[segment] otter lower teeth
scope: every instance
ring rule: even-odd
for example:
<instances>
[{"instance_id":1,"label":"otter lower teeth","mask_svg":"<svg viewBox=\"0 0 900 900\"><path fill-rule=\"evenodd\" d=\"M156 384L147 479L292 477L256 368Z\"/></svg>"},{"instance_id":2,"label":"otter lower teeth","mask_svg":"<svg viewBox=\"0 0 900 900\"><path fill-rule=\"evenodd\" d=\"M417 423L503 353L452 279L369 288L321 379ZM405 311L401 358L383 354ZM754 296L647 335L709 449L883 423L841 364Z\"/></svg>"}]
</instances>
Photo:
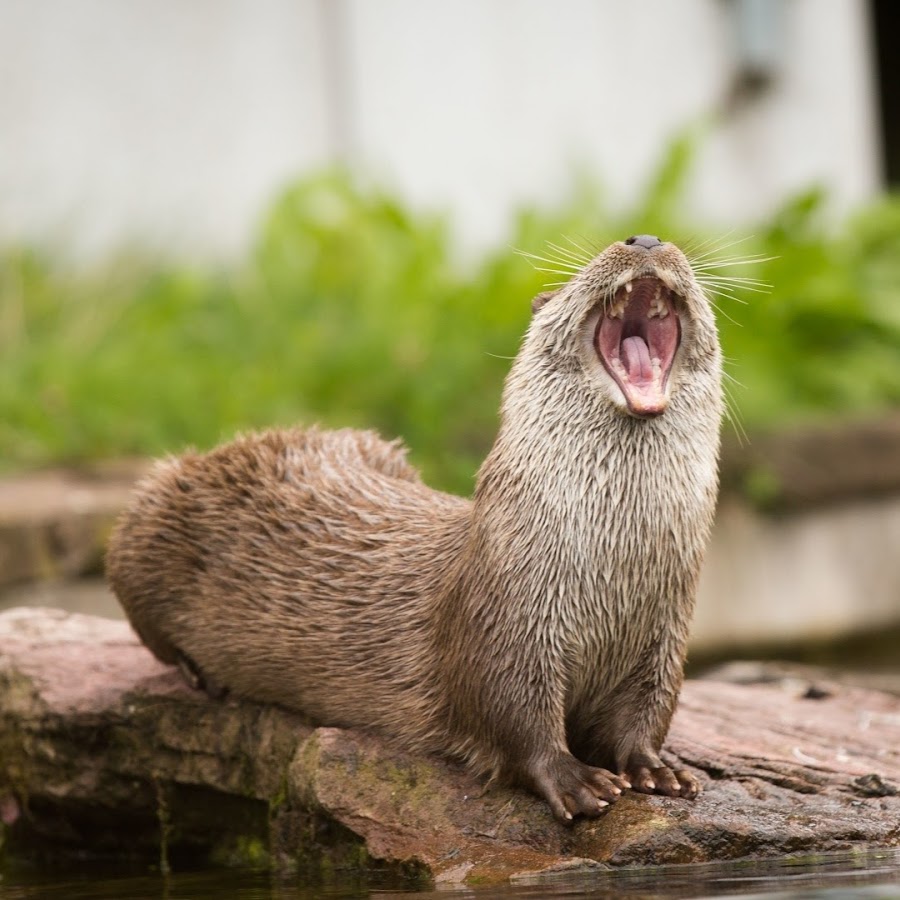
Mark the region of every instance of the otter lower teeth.
<instances>
[{"instance_id":1,"label":"otter lower teeth","mask_svg":"<svg viewBox=\"0 0 900 900\"><path fill-rule=\"evenodd\" d=\"M629 373L619 357L612 360L612 366L619 377L624 381L630 383L630 378ZM660 383L662 373L661 360L657 357L652 357L650 361L652 374L654 382Z\"/></svg>"}]
</instances>

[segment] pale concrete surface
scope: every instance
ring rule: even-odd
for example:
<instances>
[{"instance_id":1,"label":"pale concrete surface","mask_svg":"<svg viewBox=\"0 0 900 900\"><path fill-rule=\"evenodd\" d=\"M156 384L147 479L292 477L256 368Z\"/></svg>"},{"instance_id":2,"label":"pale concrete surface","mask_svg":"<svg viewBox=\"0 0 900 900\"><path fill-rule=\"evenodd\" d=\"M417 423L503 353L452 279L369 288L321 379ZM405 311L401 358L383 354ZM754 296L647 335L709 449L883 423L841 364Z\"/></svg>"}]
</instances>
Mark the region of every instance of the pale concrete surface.
<instances>
[{"instance_id":1,"label":"pale concrete surface","mask_svg":"<svg viewBox=\"0 0 900 900\"><path fill-rule=\"evenodd\" d=\"M879 498L861 499L779 516L762 514L732 497L722 501L702 577L692 636L692 646L703 649L739 644L823 639L900 624L900 495L894 494Z\"/></svg>"}]
</instances>

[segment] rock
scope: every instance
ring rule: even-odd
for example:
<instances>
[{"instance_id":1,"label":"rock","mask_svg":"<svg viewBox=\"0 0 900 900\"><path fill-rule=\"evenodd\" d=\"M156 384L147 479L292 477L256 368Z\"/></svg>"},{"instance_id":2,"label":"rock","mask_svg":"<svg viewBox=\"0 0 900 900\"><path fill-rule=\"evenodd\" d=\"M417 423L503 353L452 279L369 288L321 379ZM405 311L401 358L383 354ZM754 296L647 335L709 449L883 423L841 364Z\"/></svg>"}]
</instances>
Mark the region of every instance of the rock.
<instances>
[{"instance_id":1,"label":"rock","mask_svg":"<svg viewBox=\"0 0 900 900\"><path fill-rule=\"evenodd\" d=\"M837 682L844 686L865 688L895 695L900 699L900 671L863 671L817 666L793 662L742 660L736 660L715 666L701 675L702 679L740 684L776 684L787 690L801 691L806 699L821 699L829 695L828 688L820 685L820 681Z\"/></svg>"},{"instance_id":2,"label":"rock","mask_svg":"<svg viewBox=\"0 0 900 900\"><path fill-rule=\"evenodd\" d=\"M697 771L706 789L696 802L627 794L601 819L558 826L542 802L521 791L485 785L451 762L399 752L371 734L330 728L314 728L292 713L239 700L215 701L186 687L175 670L157 663L124 623L50 610L19 609L0 614L0 834L9 854L41 859L65 855L128 855L175 867L187 862L268 864L282 869L323 863L393 868L451 885L510 879L526 882L548 874L610 866L657 864L900 845L900 704L895 696L817 676L740 684L708 680L687 682L666 750L670 758Z\"/></svg>"}]
</instances>

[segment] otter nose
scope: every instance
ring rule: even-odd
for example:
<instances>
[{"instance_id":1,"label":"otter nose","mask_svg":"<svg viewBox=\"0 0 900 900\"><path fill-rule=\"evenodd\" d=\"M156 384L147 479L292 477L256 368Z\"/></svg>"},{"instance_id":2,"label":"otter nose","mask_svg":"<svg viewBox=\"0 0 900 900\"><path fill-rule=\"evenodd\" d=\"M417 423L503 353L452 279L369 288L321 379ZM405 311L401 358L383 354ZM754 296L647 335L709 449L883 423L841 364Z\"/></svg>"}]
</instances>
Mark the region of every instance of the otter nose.
<instances>
[{"instance_id":1,"label":"otter nose","mask_svg":"<svg viewBox=\"0 0 900 900\"><path fill-rule=\"evenodd\" d=\"M662 243L656 236L650 235L634 235L623 241L627 245L636 245L648 250L661 245Z\"/></svg>"}]
</instances>

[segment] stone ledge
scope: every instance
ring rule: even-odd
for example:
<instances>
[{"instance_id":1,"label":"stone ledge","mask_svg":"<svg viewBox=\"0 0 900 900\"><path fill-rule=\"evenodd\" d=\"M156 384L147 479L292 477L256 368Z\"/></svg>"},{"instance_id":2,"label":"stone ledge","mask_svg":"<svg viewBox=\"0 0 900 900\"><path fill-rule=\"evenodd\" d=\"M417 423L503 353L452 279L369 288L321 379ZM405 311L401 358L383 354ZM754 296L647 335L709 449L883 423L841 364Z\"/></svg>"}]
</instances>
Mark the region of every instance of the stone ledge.
<instances>
[{"instance_id":1,"label":"stone ledge","mask_svg":"<svg viewBox=\"0 0 900 900\"><path fill-rule=\"evenodd\" d=\"M413 871L442 882L495 881L576 867L662 864L900 845L900 704L894 696L821 678L745 684L707 681L687 682L666 750L701 777L706 790L695 803L627 794L602 818L566 828L555 823L542 803L524 792L485 786L450 762L402 753L367 733L313 727L289 712L241 701L214 701L184 686L176 672L153 659L124 623L50 610L19 609L0 614L0 841L10 853L31 856L128 854L177 866L181 860L266 863L282 869L322 862Z\"/></svg>"},{"instance_id":2,"label":"stone ledge","mask_svg":"<svg viewBox=\"0 0 900 900\"><path fill-rule=\"evenodd\" d=\"M124 507L136 480L148 470L149 462L124 460L71 470L53 469L0 479L0 587L28 581L77 577L101 571L106 539L115 519Z\"/></svg>"},{"instance_id":3,"label":"stone ledge","mask_svg":"<svg viewBox=\"0 0 900 900\"><path fill-rule=\"evenodd\" d=\"M846 420L819 425L790 428L767 434L756 434L742 445L735 439L727 440L723 449L721 477L723 491L737 492L763 507L774 510L789 510L900 492L900 412L887 412L877 418L854 421Z\"/></svg>"}]
</instances>

